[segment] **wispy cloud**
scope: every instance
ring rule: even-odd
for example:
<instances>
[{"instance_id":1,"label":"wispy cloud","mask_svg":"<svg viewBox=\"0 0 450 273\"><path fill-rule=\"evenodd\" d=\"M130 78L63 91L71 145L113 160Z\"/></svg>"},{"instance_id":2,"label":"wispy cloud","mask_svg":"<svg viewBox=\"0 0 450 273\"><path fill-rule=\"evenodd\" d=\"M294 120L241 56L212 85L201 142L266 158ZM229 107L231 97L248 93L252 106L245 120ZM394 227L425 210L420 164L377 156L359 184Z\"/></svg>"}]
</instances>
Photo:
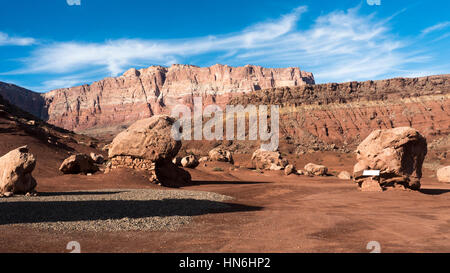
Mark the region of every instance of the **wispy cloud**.
<instances>
[{"instance_id":1,"label":"wispy cloud","mask_svg":"<svg viewBox=\"0 0 450 273\"><path fill-rule=\"evenodd\" d=\"M28 66L13 73L38 73L42 72L55 73L65 73L71 71L84 69L88 66L92 67L96 66L105 67L110 71L111 75L116 75L122 72L126 68L137 63L155 63L168 65L189 56L193 56L212 52L227 51L240 49L247 50L262 47L267 42L278 38L293 30L297 21L302 13L306 11L306 7L299 7L292 12L275 21L264 22L250 27L239 33L221 36L210 36L191 39L165 40L153 40L131 39L110 40L103 43L59 42L44 46L33 52L31 57L24 60Z\"/></svg>"},{"instance_id":2,"label":"wispy cloud","mask_svg":"<svg viewBox=\"0 0 450 273\"><path fill-rule=\"evenodd\" d=\"M445 21L447 22L442 22L427 28L422 31L422 36L424 36L432 32L433 32L444 29L448 27L450 27L450 21Z\"/></svg>"},{"instance_id":3,"label":"wispy cloud","mask_svg":"<svg viewBox=\"0 0 450 273\"><path fill-rule=\"evenodd\" d=\"M309 29L302 31L295 31L287 34L283 38L272 41L266 47L241 54L236 57L249 62L258 62L269 60L280 65L294 63L307 65L315 74L316 78L328 81L341 81L374 78L393 71L412 60L399 51L408 45L408 42L396 39L391 33L387 25L388 21L376 21L373 16L362 16L358 14L358 9L352 9L345 11L338 11L319 17Z\"/></svg>"},{"instance_id":4,"label":"wispy cloud","mask_svg":"<svg viewBox=\"0 0 450 273\"><path fill-rule=\"evenodd\" d=\"M25 67L8 73L13 74L38 73L48 73L62 75L62 79L46 81L44 87L65 87L82 81L81 77L70 77L75 74L89 74L90 70L104 69L113 77L134 66L156 64L169 65L173 63L185 63L189 58L207 56L214 60L233 65L240 65L248 63L270 66L306 66L308 70L314 73L318 82L374 79L382 76L405 73L405 67L413 63L427 62L429 56L421 52L408 50L411 42L400 38L394 34L389 26L390 18L378 19L373 15L369 16L361 14L359 8L333 12L320 16L308 27L302 26L301 17L307 11L307 7L301 6L275 20L258 23L240 31L226 35L210 36L186 39L151 40L133 39L108 40L102 43L68 42L57 42L39 46L25 61ZM436 26L427 32L440 28Z\"/></svg>"},{"instance_id":5,"label":"wispy cloud","mask_svg":"<svg viewBox=\"0 0 450 273\"><path fill-rule=\"evenodd\" d=\"M34 38L22 37L12 37L7 34L3 32L0 32L0 46L26 46L31 45L36 43L36 41Z\"/></svg>"},{"instance_id":6,"label":"wispy cloud","mask_svg":"<svg viewBox=\"0 0 450 273\"><path fill-rule=\"evenodd\" d=\"M80 6L81 4L81 0L66 0L67 4L71 6L75 5Z\"/></svg>"},{"instance_id":7,"label":"wispy cloud","mask_svg":"<svg viewBox=\"0 0 450 273\"><path fill-rule=\"evenodd\" d=\"M450 37L450 32L448 32L440 36L432 41L434 43L445 39L449 37Z\"/></svg>"}]
</instances>

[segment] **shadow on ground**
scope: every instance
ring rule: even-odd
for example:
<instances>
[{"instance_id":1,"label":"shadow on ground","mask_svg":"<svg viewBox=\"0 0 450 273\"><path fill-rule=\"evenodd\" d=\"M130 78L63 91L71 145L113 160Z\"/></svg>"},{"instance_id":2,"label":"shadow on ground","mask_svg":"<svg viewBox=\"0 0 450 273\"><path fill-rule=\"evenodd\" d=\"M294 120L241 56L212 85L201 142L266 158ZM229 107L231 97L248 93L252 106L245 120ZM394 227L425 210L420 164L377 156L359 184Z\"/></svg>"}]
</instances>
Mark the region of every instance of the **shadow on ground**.
<instances>
[{"instance_id":1,"label":"shadow on ground","mask_svg":"<svg viewBox=\"0 0 450 273\"><path fill-rule=\"evenodd\" d=\"M248 181L192 181L187 185L182 186L185 187L186 187L198 185L217 185L215 184L222 185L244 185L249 184L247 185L258 184L267 184L271 182Z\"/></svg>"},{"instance_id":2,"label":"shadow on ground","mask_svg":"<svg viewBox=\"0 0 450 273\"><path fill-rule=\"evenodd\" d=\"M106 195L117 194L127 192L125 191L76 191L72 192L40 192L39 191L38 196L48 197L59 196L67 196L90 195Z\"/></svg>"},{"instance_id":3,"label":"shadow on ground","mask_svg":"<svg viewBox=\"0 0 450 273\"><path fill-rule=\"evenodd\" d=\"M105 220L111 219L134 218L177 216L194 216L212 213L224 213L261 210L262 207L249 206L237 204L219 202L206 200L186 199L165 199L161 200L147 200L143 201L133 200L106 200L84 201L40 201L0 202L0 225L49 222L70 221Z\"/></svg>"},{"instance_id":4,"label":"shadow on ground","mask_svg":"<svg viewBox=\"0 0 450 273\"><path fill-rule=\"evenodd\" d=\"M421 189L418 191L424 194L431 195L439 195L443 194L448 193L450 192L450 189Z\"/></svg>"}]
</instances>

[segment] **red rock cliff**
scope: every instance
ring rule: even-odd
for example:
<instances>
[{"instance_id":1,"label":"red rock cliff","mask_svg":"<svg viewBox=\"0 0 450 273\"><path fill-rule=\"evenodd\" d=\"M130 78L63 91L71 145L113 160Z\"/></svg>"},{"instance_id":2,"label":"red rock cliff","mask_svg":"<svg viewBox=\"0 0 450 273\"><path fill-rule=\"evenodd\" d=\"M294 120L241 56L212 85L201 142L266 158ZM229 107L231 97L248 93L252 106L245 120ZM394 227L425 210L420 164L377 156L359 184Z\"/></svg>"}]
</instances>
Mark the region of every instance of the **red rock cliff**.
<instances>
[{"instance_id":1,"label":"red rock cliff","mask_svg":"<svg viewBox=\"0 0 450 273\"><path fill-rule=\"evenodd\" d=\"M45 108L48 112L48 122L67 129L78 131L89 129L93 132L97 129L101 130L107 127L129 124L137 120L163 112L167 113L172 105L189 102L192 96L202 96L209 100L215 101L216 97L226 97L241 93L286 86L298 86L315 83L313 75L298 68L265 68L258 66L231 67L226 65L216 65L204 68L187 65L173 65L169 68L158 66L154 66L140 70L130 69L121 76L116 78L107 78L89 85L54 90L44 94Z\"/></svg>"}]
</instances>

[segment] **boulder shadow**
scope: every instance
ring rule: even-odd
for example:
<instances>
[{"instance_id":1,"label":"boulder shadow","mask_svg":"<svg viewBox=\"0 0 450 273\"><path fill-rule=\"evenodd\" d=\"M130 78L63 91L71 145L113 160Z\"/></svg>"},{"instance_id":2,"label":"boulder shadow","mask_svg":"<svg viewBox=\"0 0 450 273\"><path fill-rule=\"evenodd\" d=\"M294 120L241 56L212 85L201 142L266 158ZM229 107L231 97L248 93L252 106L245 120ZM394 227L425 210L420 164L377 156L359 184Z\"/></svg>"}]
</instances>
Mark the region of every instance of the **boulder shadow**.
<instances>
[{"instance_id":1,"label":"boulder shadow","mask_svg":"<svg viewBox=\"0 0 450 273\"><path fill-rule=\"evenodd\" d=\"M196 181L192 181L187 185L182 186L184 187L200 185L243 185L262 184L267 184L271 182L252 181L209 181L200 180Z\"/></svg>"},{"instance_id":2,"label":"boulder shadow","mask_svg":"<svg viewBox=\"0 0 450 273\"><path fill-rule=\"evenodd\" d=\"M73 192L38 192L38 196L46 197L61 196L68 196L87 195L109 195L123 193L128 191L75 191Z\"/></svg>"},{"instance_id":3,"label":"boulder shadow","mask_svg":"<svg viewBox=\"0 0 450 273\"><path fill-rule=\"evenodd\" d=\"M421 189L418 191L424 194L431 195L439 195L443 194L448 193L450 192L450 189Z\"/></svg>"},{"instance_id":4,"label":"boulder shadow","mask_svg":"<svg viewBox=\"0 0 450 273\"><path fill-rule=\"evenodd\" d=\"M259 207L205 200L187 199L164 199L162 200L106 200L84 201L17 201L0 202L0 225L54 222L101 220L110 220L126 218L136 218L178 216L195 216L213 213L226 213L248 211L257 211L263 208Z\"/></svg>"}]
</instances>

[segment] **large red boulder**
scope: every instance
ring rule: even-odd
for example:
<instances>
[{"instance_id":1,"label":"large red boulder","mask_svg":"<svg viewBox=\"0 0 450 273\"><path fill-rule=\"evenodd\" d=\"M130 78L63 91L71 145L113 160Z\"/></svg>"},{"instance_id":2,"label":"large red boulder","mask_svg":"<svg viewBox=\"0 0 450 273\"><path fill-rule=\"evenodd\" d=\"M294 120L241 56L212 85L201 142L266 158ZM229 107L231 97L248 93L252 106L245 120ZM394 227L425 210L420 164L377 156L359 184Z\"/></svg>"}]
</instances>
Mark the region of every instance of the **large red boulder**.
<instances>
[{"instance_id":1,"label":"large red boulder","mask_svg":"<svg viewBox=\"0 0 450 273\"><path fill-rule=\"evenodd\" d=\"M400 127L392 129L378 130L371 133L358 147L356 151L358 161L354 167L354 174L355 180L360 186L370 178L362 176L363 170L380 170L379 183L382 189L386 189L390 187L398 187L416 190L420 189L420 180L422 176L422 165L427 152L427 140L416 130L409 127Z\"/></svg>"},{"instance_id":2,"label":"large red boulder","mask_svg":"<svg viewBox=\"0 0 450 273\"><path fill-rule=\"evenodd\" d=\"M127 129L116 136L110 145L109 152L109 157L111 161L111 168L116 168L121 167L145 170L150 173L150 180L154 183L160 184L164 186L174 187L183 186L191 181L191 177L189 173L173 164L172 160L177 154L180 149L182 144L180 140L175 140L172 136L172 127L175 122L174 119L166 115L159 115L149 118L137 121Z\"/></svg>"},{"instance_id":3,"label":"large red boulder","mask_svg":"<svg viewBox=\"0 0 450 273\"><path fill-rule=\"evenodd\" d=\"M33 178L32 173L36 165L36 159L29 151L28 146L23 146L11 151L0 158L0 194L11 193L26 193L34 191L37 184L36 180Z\"/></svg>"}]
</instances>

